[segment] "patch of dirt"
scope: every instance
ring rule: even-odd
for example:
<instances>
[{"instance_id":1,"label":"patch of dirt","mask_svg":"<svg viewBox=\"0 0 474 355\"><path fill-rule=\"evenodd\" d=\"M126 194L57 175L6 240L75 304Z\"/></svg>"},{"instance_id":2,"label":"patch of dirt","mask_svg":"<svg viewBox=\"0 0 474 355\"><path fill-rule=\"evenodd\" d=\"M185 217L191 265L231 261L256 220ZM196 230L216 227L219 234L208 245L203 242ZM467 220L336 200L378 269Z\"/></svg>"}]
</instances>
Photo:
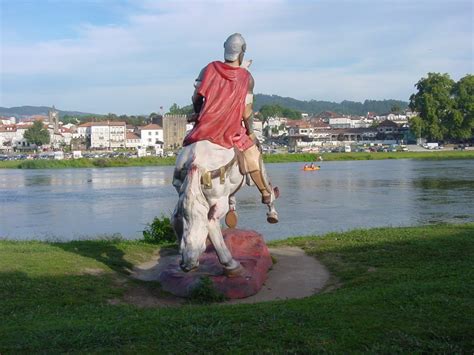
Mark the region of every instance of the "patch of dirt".
<instances>
[{"instance_id":1,"label":"patch of dirt","mask_svg":"<svg viewBox=\"0 0 474 355\"><path fill-rule=\"evenodd\" d=\"M225 304L255 303L267 301L304 298L321 292L330 278L330 274L326 267L315 258L308 255L300 248L294 247L280 247L276 248L269 248L271 254L277 261L268 273L268 277L260 291L256 294L247 298L228 300Z\"/></svg>"},{"instance_id":2,"label":"patch of dirt","mask_svg":"<svg viewBox=\"0 0 474 355\"><path fill-rule=\"evenodd\" d=\"M175 296L163 293L161 290L155 291L143 286L134 285L134 286L127 289L123 298L123 302L134 305L140 308L165 307L173 307L181 305L186 302L186 300Z\"/></svg>"},{"instance_id":3,"label":"patch of dirt","mask_svg":"<svg viewBox=\"0 0 474 355\"><path fill-rule=\"evenodd\" d=\"M104 273L105 272L103 269L95 268L85 268L81 270L81 274L83 275L87 275L98 276Z\"/></svg>"}]
</instances>

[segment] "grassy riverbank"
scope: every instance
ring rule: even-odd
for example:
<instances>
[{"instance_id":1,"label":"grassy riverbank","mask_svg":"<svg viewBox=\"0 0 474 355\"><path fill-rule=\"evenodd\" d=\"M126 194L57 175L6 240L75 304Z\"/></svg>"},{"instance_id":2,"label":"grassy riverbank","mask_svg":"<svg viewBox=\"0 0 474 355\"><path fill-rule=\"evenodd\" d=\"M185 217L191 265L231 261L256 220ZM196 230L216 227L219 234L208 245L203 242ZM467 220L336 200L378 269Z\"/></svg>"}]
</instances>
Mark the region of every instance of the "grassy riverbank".
<instances>
[{"instance_id":1,"label":"grassy riverbank","mask_svg":"<svg viewBox=\"0 0 474 355\"><path fill-rule=\"evenodd\" d=\"M264 162L269 163L296 162L307 162L316 161L319 156L322 156L324 161L358 160L373 160L396 159L410 159L433 160L469 159L474 159L474 151L427 151L425 152L375 152L367 153L363 152L347 153L334 153L312 154L308 153L292 154L278 154L264 155Z\"/></svg>"},{"instance_id":2,"label":"grassy riverbank","mask_svg":"<svg viewBox=\"0 0 474 355\"><path fill-rule=\"evenodd\" d=\"M125 158L108 158L86 159L86 158L67 160L32 160L10 161L4 161L0 162L0 168L36 169L49 169L72 168L99 168L122 167L147 166L171 166L175 164L175 158L171 157L166 157L162 158L158 157L142 157L140 158L131 159Z\"/></svg>"},{"instance_id":3,"label":"grassy riverbank","mask_svg":"<svg viewBox=\"0 0 474 355\"><path fill-rule=\"evenodd\" d=\"M333 153L313 154L309 153L289 154L276 154L264 155L264 159L265 163L306 162L316 161L320 154L325 161L354 160L372 160L395 159L447 160L454 159L474 159L474 151L427 151L425 152L384 152L362 153ZM83 159L69 160L34 160L12 161L0 161L0 168L41 169L70 168L102 168L117 167L140 166L163 166L175 164L175 157L169 157L164 158L156 157L143 157L134 159L114 158Z\"/></svg>"},{"instance_id":4,"label":"grassy riverbank","mask_svg":"<svg viewBox=\"0 0 474 355\"><path fill-rule=\"evenodd\" d=\"M148 259L156 250L155 246L139 242L101 241L87 241L64 243L20 242L0 241L0 353L35 352L158 352L175 353L296 352L443 353L472 353L474 346L472 335L474 300L474 224L442 225L411 228L386 228L327 234L322 237L295 238L275 243L301 246L309 254L318 257L334 275L328 291L305 299L232 306L213 305L205 306L189 305L177 308L139 308L127 302L127 296L140 288L152 296L162 293L158 284L132 281L128 275L133 265Z\"/></svg>"}]
</instances>

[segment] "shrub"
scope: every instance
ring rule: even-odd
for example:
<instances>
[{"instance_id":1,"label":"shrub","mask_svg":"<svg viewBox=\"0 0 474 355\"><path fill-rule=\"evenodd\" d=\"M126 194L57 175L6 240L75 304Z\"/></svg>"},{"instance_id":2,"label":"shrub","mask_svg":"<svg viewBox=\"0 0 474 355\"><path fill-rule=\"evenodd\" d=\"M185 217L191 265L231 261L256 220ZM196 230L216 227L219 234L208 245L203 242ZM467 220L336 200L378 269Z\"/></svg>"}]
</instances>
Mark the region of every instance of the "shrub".
<instances>
[{"instance_id":1,"label":"shrub","mask_svg":"<svg viewBox=\"0 0 474 355\"><path fill-rule=\"evenodd\" d=\"M193 303L203 304L207 304L217 302L222 302L226 300L226 297L215 289L211 279L208 277L201 277L200 282L191 292L189 296L189 301Z\"/></svg>"},{"instance_id":2,"label":"shrub","mask_svg":"<svg viewBox=\"0 0 474 355\"><path fill-rule=\"evenodd\" d=\"M100 168L108 167L109 165L109 161L107 159L99 158L100 159L93 160L93 165L97 167L102 167Z\"/></svg>"},{"instance_id":3,"label":"shrub","mask_svg":"<svg viewBox=\"0 0 474 355\"><path fill-rule=\"evenodd\" d=\"M143 232L144 241L148 243L156 244L171 243L176 243L176 238L171 222L169 218L164 216L160 218L156 216L151 224L147 224L147 228Z\"/></svg>"}]
</instances>

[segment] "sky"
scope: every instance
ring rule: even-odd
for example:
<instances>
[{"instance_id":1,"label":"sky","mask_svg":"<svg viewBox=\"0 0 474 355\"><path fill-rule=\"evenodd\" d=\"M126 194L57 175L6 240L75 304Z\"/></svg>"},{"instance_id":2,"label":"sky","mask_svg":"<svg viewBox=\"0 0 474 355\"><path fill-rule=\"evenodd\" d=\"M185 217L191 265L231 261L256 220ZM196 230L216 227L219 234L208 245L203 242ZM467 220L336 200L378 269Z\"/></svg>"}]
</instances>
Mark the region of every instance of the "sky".
<instances>
[{"instance_id":1,"label":"sky","mask_svg":"<svg viewBox=\"0 0 474 355\"><path fill-rule=\"evenodd\" d=\"M339 102L343 100L363 101L367 99L398 99L407 101L417 81L429 72L447 73L455 80L473 72L474 53L473 42L473 2L461 0L287 0L220 1L100 0L0 0L0 106L7 107L29 105L55 106L60 109L95 113L144 114L165 110L174 103L182 106L190 104L194 80L201 69L209 62L223 59L223 43L230 34L240 32L247 41L246 59L253 59L250 69L255 80L255 92L296 98L302 100L323 100Z\"/></svg>"}]
</instances>

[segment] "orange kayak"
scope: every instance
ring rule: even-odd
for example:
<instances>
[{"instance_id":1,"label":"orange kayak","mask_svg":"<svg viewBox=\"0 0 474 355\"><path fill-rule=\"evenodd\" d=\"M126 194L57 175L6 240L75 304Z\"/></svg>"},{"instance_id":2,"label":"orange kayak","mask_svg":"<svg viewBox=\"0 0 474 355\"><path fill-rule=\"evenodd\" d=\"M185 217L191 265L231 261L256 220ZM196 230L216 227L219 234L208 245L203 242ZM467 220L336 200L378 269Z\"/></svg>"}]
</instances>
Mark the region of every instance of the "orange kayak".
<instances>
[{"instance_id":1,"label":"orange kayak","mask_svg":"<svg viewBox=\"0 0 474 355\"><path fill-rule=\"evenodd\" d=\"M316 166L314 167L304 167L303 170L306 171L311 171L320 170L320 166Z\"/></svg>"}]
</instances>

